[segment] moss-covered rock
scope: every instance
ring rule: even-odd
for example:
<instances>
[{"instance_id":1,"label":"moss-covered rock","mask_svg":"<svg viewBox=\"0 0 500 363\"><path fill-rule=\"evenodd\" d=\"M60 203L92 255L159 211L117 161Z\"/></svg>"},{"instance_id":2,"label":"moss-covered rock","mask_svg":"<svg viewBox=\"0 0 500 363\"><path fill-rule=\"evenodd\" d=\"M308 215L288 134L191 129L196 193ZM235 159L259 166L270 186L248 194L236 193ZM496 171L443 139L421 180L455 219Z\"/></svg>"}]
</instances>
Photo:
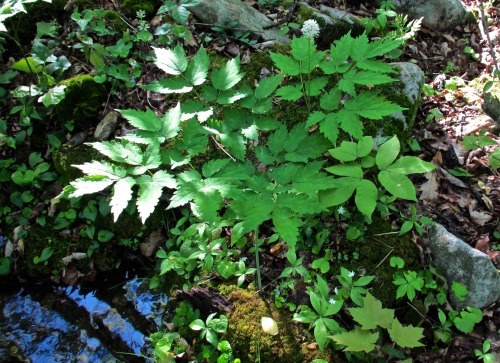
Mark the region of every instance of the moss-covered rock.
<instances>
[{"instance_id":1,"label":"moss-covered rock","mask_svg":"<svg viewBox=\"0 0 500 363\"><path fill-rule=\"evenodd\" d=\"M91 147L86 145L78 145L64 144L53 153L53 162L54 168L58 174L62 177L64 184L84 175L79 169L72 166L73 165L80 165L86 162L90 162L93 160L98 160L102 158L102 155L97 151Z\"/></svg>"},{"instance_id":2,"label":"moss-covered rock","mask_svg":"<svg viewBox=\"0 0 500 363\"><path fill-rule=\"evenodd\" d=\"M72 124L74 131L84 130L97 125L99 121L98 115L100 111L100 107L106 95L106 90L104 86L95 82L91 75L79 75L63 81L59 83L66 86L65 93L65 97L56 107L56 112L59 123L63 126L68 124Z\"/></svg>"},{"instance_id":3,"label":"moss-covered rock","mask_svg":"<svg viewBox=\"0 0 500 363\"><path fill-rule=\"evenodd\" d=\"M263 300L256 292L240 289L233 285L220 287L222 293L227 296L233 305L233 309L228 315L229 325L226 338L230 341L235 356L241 359L242 363L260 362L264 363L273 362L293 363L302 362L310 362L316 358L322 358L328 360L330 352L321 353L318 349L310 349L314 339L306 329L305 325L299 325L291 320L291 312L277 309L274 304ZM271 317L278 323L279 333L274 336L267 335L261 328L261 317Z\"/></svg>"}]
</instances>

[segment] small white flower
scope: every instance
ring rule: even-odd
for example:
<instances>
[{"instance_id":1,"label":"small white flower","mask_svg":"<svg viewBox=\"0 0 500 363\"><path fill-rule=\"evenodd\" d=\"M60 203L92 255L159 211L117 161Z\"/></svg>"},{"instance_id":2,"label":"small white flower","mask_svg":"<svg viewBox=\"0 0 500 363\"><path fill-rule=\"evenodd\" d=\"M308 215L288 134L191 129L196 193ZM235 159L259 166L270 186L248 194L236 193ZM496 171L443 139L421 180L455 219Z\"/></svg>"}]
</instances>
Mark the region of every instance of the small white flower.
<instances>
[{"instance_id":1,"label":"small white flower","mask_svg":"<svg viewBox=\"0 0 500 363\"><path fill-rule=\"evenodd\" d=\"M204 260L206 256L206 253L201 253L198 257L199 260Z\"/></svg>"},{"instance_id":2,"label":"small white flower","mask_svg":"<svg viewBox=\"0 0 500 363\"><path fill-rule=\"evenodd\" d=\"M337 302L335 299L331 298L328 300L329 304L335 305Z\"/></svg>"},{"instance_id":3,"label":"small white flower","mask_svg":"<svg viewBox=\"0 0 500 363\"><path fill-rule=\"evenodd\" d=\"M243 257L242 258L243 262L246 262L248 258L245 256Z\"/></svg>"},{"instance_id":4,"label":"small white flower","mask_svg":"<svg viewBox=\"0 0 500 363\"><path fill-rule=\"evenodd\" d=\"M262 317L261 320L261 325L265 333L269 334L270 335L274 335L278 334L278 326L275 320L269 317Z\"/></svg>"},{"instance_id":5,"label":"small white flower","mask_svg":"<svg viewBox=\"0 0 500 363\"><path fill-rule=\"evenodd\" d=\"M338 288L336 286L334 289L334 292L337 296L338 292Z\"/></svg>"},{"instance_id":6,"label":"small white flower","mask_svg":"<svg viewBox=\"0 0 500 363\"><path fill-rule=\"evenodd\" d=\"M353 277L355 275L354 271L350 271L348 275L349 277Z\"/></svg>"},{"instance_id":7,"label":"small white flower","mask_svg":"<svg viewBox=\"0 0 500 363\"><path fill-rule=\"evenodd\" d=\"M317 38L320 32L320 28L316 20L312 19L309 19L303 23L301 31L304 36L311 39Z\"/></svg>"},{"instance_id":8,"label":"small white flower","mask_svg":"<svg viewBox=\"0 0 500 363\"><path fill-rule=\"evenodd\" d=\"M344 207L342 206L341 205L338 209L338 213L339 215L343 215L346 211Z\"/></svg>"}]
</instances>

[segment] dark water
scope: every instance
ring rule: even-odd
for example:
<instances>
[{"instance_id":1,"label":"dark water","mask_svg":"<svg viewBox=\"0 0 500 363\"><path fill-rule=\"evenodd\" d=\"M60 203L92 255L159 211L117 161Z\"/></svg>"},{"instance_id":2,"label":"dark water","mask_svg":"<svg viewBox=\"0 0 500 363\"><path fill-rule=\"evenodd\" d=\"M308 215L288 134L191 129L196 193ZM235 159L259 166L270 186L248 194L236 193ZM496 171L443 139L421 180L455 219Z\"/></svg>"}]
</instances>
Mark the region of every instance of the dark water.
<instances>
[{"instance_id":1,"label":"dark water","mask_svg":"<svg viewBox=\"0 0 500 363\"><path fill-rule=\"evenodd\" d=\"M129 279L126 274L120 285L110 285L116 281L116 277L101 280L98 288L80 286L75 288L51 285L35 286L25 286L16 292L0 291L0 362L140 362L153 361L152 353L148 338L149 333L156 331L161 324L162 316L167 299L165 294L153 293L147 289L148 283L135 277Z\"/></svg>"}]
</instances>

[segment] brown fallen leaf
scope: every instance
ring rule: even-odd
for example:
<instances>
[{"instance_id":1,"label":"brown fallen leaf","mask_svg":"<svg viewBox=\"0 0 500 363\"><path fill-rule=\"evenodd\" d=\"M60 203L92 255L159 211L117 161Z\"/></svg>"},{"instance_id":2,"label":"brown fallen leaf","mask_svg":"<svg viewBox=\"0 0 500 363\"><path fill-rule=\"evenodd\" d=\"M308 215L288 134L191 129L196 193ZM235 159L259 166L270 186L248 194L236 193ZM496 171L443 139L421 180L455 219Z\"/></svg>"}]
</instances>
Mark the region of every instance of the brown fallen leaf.
<instances>
[{"instance_id":1,"label":"brown fallen leaf","mask_svg":"<svg viewBox=\"0 0 500 363\"><path fill-rule=\"evenodd\" d=\"M436 171L427 172L424 176L428 179L422 184L420 188L421 193L419 199L425 201L433 201L439 197L438 189L439 185L438 177Z\"/></svg>"}]
</instances>

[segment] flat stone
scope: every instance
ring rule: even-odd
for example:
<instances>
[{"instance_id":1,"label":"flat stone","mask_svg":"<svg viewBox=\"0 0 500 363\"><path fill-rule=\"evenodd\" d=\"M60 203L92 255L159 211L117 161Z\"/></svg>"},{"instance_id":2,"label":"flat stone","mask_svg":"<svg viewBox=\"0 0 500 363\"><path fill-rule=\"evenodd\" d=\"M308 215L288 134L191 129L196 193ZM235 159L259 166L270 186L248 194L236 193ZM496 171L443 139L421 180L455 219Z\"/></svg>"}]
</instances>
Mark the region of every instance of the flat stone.
<instances>
[{"instance_id":1,"label":"flat stone","mask_svg":"<svg viewBox=\"0 0 500 363\"><path fill-rule=\"evenodd\" d=\"M94 136L97 141L103 141L108 139L114 131L117 123L117 113L114 111L110 111L100 122L95 129Z\"/></svg>"},{"instance_id":2,"label":"flat stone","mask_svg":"<svg viewBox=\"0 0 500 363\"><path fill-rule=\"evenodd\" d=\"M441 270L448 281L449 287L454 282L460 283L466 287L469 293L464 302L461 302L455 298L453 293L451 293L451 303L456 307L464 308L468 306L480 308L485 308L494 303L500 300L500 275L488 256L482 252L469 246L469 245L449 232L441 225L436 223L430 227L428 231L429 235L427 242L431 252L432 262L437 268Z\"/></svg>"},{"instance_id":3,"label":"flat stone","mask_svg":"<svg viewBox=\"0 0 500 363\"><path fill-rule=\"evenodd\" d=\"M198 4L188 8L194 15L204 23L211 24L219 24L224 25L236 20L239 24L234 27L241 31L247 31L259 36L266 41L272 41L278 44L288 44L291 40L283 35L279 35L279 27L272 27L274 24L270 19L246 3L239 0L199 0Z\"/></svg>"}]
</instances>

